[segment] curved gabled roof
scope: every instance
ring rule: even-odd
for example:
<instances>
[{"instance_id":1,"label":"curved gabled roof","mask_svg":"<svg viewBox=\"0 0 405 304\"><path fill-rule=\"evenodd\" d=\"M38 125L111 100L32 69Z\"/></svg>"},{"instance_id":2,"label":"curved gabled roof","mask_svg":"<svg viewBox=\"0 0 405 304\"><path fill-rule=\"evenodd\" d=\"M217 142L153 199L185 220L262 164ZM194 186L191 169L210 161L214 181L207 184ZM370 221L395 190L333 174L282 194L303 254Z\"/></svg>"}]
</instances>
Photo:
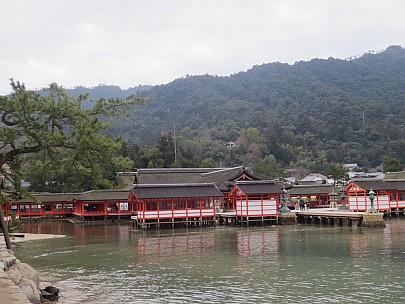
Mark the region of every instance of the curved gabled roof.
<instances>
[{"instance_id":1,"label":"curved gabled roof","mask_svg":"<svg viewBox=\"0 0 405 304\"><path fill-rule=\"evenodd\" d=\"M367 191L371 190L405 190L405 180L398 179L390 180L365 180L359 179L357 180L353 180L352 182L363 189Z\"/></svg>"},{"instance_id":2,"label":"curved gabled roof","mask_svg":"<svg viewBox=\"0 0 405 304\"><path fill-rule=\"evenodd\" d=\"M136 176L137 184L174 184L197 183L215 183L221 191L229 191L232 187L235 181L240 178L257 180L258 178L252 175L249 169L243 166L228 168L173 168L151 169L138 169Z\"/></svg>"},{"instance_id":3,"label":"curved gabled roof","mask_svg":"<svg viewBox=\"0 0 405 304\"><path fill-rule=\"evenodd\" d=\"M127 200L129 196L130 191L126 189L122 190L93 190L81 193L82 194L77 195L74 199L80 201L92 201L113 200Z\"/></svg>"},{"instance_id":4,"label":"curved gabled roof","mask_svg":"<svg viewBox=\"0 0 405 304\"><path fill-rule=\"evenodd\" d=\"M185 184L140 184L134 185L132 191L132 195L138 199L147 199L170 198L188 198L211 197L222 197L222 192L216 187L214 183L189 183Z\"/></svg>"},{"instance_id":5,"label":"curved gabled roof","mask_svg":"<svg viewBox=\"0 0 405 304\"><path fill-rule=\"evenodd\" d=\"M243 193L247 195L260 194L282 194L283 192L282 187L278 184L271 180L262 180L258 181L237 181L234 187L238 187Z\"/></svg>"}]
</instances>

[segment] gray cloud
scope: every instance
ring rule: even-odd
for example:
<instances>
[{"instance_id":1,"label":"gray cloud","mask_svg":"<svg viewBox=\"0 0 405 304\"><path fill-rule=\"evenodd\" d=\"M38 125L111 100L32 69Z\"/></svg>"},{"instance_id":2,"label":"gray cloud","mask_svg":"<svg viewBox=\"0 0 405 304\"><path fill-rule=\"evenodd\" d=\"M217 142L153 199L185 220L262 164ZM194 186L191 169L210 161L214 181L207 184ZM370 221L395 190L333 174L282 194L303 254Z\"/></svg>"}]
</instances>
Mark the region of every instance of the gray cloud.
<instances>
[{"instance_id":1,"label":"gray cloud","mask_svg":"<svg viewBox=\"0 0 405 304\"><path fill-rule=\"evenodd\" d=\"M314 0L254 0L250 1L234 0L118 0L114 1L44 0L0 0L0 37L2 44L0 51L0 94L8 93L10 77L23 82L30 88L41 88L55 81L66 87L81 85L94 86L102 83L119 85L123 88L140 84L157 84L166 83L187 74L207 74L227 75L247 69L256 64L278 61L292 63L313 58L326 58L330 56L344 58L371 50L381 50L392 44L405 45L405 20L402 15L405 10L405 1L399 0L344 0L336 1Z\"/></svg>"}]
</instances>

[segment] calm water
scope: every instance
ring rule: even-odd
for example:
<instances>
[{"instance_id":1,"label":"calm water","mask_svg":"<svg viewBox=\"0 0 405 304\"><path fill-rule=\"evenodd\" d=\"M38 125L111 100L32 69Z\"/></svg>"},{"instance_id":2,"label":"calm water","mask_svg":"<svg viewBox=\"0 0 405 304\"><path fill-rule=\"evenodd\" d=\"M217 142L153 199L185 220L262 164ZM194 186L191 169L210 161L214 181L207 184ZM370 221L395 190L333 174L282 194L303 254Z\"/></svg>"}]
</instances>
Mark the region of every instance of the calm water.
<instances>
[{"instance_id":1,"label":"calm water","mask_svg":"<svg viewBox=\"0 0 405 304\"><path fill-rule=\"evenodd\" d=\"M60 303L367 303L405 303L405 218L387 221L387 228L332 227L300 225L296 226L243 228L223 227L185 230L136 231L127 225L86 225L56 222L26 224L26 232L66 234L67 238L26 242L14 249L17 256L38 270L42 280L61 289Z\"/></svg>"}]
</instances>

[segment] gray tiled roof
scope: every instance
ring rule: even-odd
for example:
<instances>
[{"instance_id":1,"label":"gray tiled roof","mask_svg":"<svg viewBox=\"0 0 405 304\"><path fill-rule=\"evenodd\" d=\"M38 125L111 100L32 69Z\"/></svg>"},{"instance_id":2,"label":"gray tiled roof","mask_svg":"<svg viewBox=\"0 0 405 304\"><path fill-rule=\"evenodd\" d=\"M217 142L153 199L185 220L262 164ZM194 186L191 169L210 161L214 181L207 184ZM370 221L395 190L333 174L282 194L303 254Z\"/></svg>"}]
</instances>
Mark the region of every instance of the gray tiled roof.
<instances>
[{"instance_id":1,"label":"gray tiled roof","mask_svg":"<svg viewBox=\"0 0 405 304\"><path fill-rule=\"evenodd\" d=\"M368 191L372 189L375 190L390 190L394 189L394 185L386 182L382 180L357 180L353 179L353 182L360 187Z\"/></svg>"},{"instance_id":2,"label":"gray tiled roof","mask_svg":"<svg viewBox=\"0 0 405 304\"><path fill-rule=\"evenodd\" d=\"M175 168L153 169L138 169L137 174L137 180L139 184L174 184L197 183L215 183L221 191L229 191L233 185L236 178L240 177L243 173L253 179L258 179L251 174L250 170L242 166L239 167L229 168Z\"/></svg>"},{"instance_id":3,"label":"gray tiled roof","mask_svg":"<svg viewBox=\"0 0 405 304\"><path fill-rule=\"evenodd\" d=\"M405 190L405 181L403 180L353 180L354 183L364 189L368 191L372 189L373 190Z\"/></svg>"},{"instance_id":4,"label":"gray tiled roof","mask_svg":"<svg viewBox=\"0 0 405 304\"><path fill-rule=\"evenodd\" d=\"M385 175L385 179L403 179L401 180L405 179L405 171L401 171L397 172L386 172Z\"/></svg>"},{"instance_id":5,"label":"gray tiled roof","mask_svg":"<svg viewBox=\"0 0 405 304\"><path fill-rule=\"evenodd\" d=\"M132 192L135 197L139 199L169 198L186 198L209 197L222 197L222 192L212 183L203 183L198 184L192 183L188 183L186 184L138 184L133 186Z\"/></svg>"},{"instance_id":6,"label":"gray tiled roof","mask_svg":"<svg viewBox=\"0 0 405 304\"><path fill-rule=\"evenodd\" d=\"M394 189L402 191L405 191L405 180L403 179L396 179L392 180L383 180L387 183Z\"/></svg>"},{"instance_id":7,"label":"gray tiled roof","mask_svg":"<svg viewBox=\"0 0 405 304\"><path fill-rule=\"evenodd\" d=\"M81 194L77 193L32 193L28 196L29 195L23 195L25 196L21 199L16 201L18 203L35 203L37 199L37 201L45 203L46 202L68 202L72 201L74 197L75 197Z\"/></svg>"},{"instance_id":8,"label":"gray tiled roof","mask_svg":"<svg viewBox=\"0 0 405 304\"><path fill-rule=\"evenodd\" d=\"M274 182L275 181L264 180L260 180L262 181L237 181L236 184L244 193L248 195L257 194L279 194L283 193L282 187Z\"/></svg>"},{"instance_id":9,"label":"gray tiled roof","mask_svg":"<svg viewBox=\"0 0 405 304\"><path fill-rule=\"evenodd\" d=\"M118 172L116 175L115 181L118 188L122 189L126 189L130 190L135 182L135 178L136 172Z\"/></svg>"},{"instance_id":10,"label":"gray tiled roof","mask_svg":"<svg viewBox=\"0 0 405 304\"><path fill-rule=\"evenodd\" d=\"M128 199L130 191L128 190L92 190L80 194L75 197L76 200L83 201L90 201L109 200L124 200Z\"/></svg>"},{"instance_id":11,"label":"gray tiled roof","mask_svg":"<svg viewBox=\"0 0 405 304\"><path fill-rule=\"evenodd\" d=\"M340 190L336 187L332 185L294 185L291 189L290 191L291 195L300 195L321 194L329 194L333 192L338 193Z\"/></svg>"}]
</instances>

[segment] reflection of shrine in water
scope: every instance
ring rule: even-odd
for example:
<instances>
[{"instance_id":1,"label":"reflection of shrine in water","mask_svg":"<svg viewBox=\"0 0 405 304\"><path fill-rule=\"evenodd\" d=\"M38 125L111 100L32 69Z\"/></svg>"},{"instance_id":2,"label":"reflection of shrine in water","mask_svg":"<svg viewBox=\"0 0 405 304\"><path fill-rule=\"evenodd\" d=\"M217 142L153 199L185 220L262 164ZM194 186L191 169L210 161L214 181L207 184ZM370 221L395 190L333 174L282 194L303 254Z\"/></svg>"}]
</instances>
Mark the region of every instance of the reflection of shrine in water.
<instances>
[{"instance_id":1,"label":"reflection of shrine in water","mask_svg":"<svg viewBox=\"0 0 405 304\"><path fill-rule=\"evenodd\" d=\"M223 276L223 273L238 273L242 275L251 272L256 260L265 258L267 265L272 264L277 265L279 261L279 229L269 229L269 227L257 227L250 229L228 228L204 229L164 230L132 232L130 237L136 245L132 254L132 258L135 263L153 265L157 267L164 264L167 269L174 267L171 271L178 272L190 276L189 269L196 269L200 273L208 273Z\"/></svg>"},{"instance_id":2,"label":"reflection of shrine in water","mask_svg":"<svg viewBox=\"0 0 405 304\"><path fill-rule=\"evenodd\" d=\"M203 255L208 251L213 251L214 253L217 243L217 239L216 235L212 230L208 231L200 230L199 229L194 231L186 230L181 232L177 231L157 231L151 235L150 233L142 233L138 235L137 242L137 247L138 259L146 261L150 256L152 260L170 258L174 256L189 255Z\"/></svg>"},{"instance_id":3,"label":"reflection of shrine in water","mask_svg":"<svg viewBox=\"0 0 405 304\"><path fill-rule=\"evenodd\" d=\"M28 222L24 222L24 230L26 233L45 234L71 235L73 232L74 226L75 225L71 224L70 225L63 221L43 221L39 222L35 221L36 222L26 221Z\"/></svg>"},{"instance_id":4,"label":"reflection of shrine in water","mask_svg":"<svg viewBox=\"0 0 405 304\"><path fill-rule=\"evenodd\" d=\"M388 251L392 253L398 251L398 255L401 255L400 243L403 238L404 231L401 228L400 219L393 219L386 222L387 226L384 228L373 230L364 229L359 231L360 232L348 235L348 241L351 256L361 262L362 258L371 255L383 255Z\"/></svg>"},{"instance_id":5,"label":"reflection of shrine in water","mask_svg":"<svg viewBox=\"0 0 405 304\"><path fill-rule=\"evenodd\" d=\"M265 255L269 255L278 257L279 253L279 234L278 229L271 230L267 229L261 229L256 231L246 230L240 230L237 234L238 254L242 256Z\"/></svg>"},{"instance_id":6,"label":"reflection of shrine in water","mask_svg":"<svg viewBox=\"0 0 405 304\"><path fill-rule=\"evenodd\" d=\"M76 224L65 221L38 221L34 222L28 222L24 223L24 231L28 233L45 234L52 234L73 236L75 244L81 246L88 244L124 242L128 242L130 231L128 225L121 225L102 223L90 223L82 224L84 223Z\"/></svg>"},{"instance_id":7,"label":"reflection of shrine in water","mask_svg":"<svg viewBox=\"0 0 405 304\"><path fill-rule=\"evenodd\" d=\"M130 233L128 225L104 224L96 224L74 224L74 231L75 241L77 245L95 244L102 243L100 244L115 243L123 243L128 242Z\"/></svg>"},{"instance_id":8,"label":"reflection of shrine in water","mask_svg":"<svg viewBox=\"0 0 405 304\"><path fill-rule=\"evenodd\" d=\"M186 230L183 232L175 231L156 231L153 236L145 234L140 234L137 241L138 245L138 255L147 258L149 256L159 257L163 259L182 255L205 255L209 250L211 254L220 255L225 252L234 256L242 256L265 255L278 256L279 246L279 233L277 229L272 230L261 228L256 228L259 230L222 229L218 231L210 229L205 230Z\"/></svg>"}]
</instances>

